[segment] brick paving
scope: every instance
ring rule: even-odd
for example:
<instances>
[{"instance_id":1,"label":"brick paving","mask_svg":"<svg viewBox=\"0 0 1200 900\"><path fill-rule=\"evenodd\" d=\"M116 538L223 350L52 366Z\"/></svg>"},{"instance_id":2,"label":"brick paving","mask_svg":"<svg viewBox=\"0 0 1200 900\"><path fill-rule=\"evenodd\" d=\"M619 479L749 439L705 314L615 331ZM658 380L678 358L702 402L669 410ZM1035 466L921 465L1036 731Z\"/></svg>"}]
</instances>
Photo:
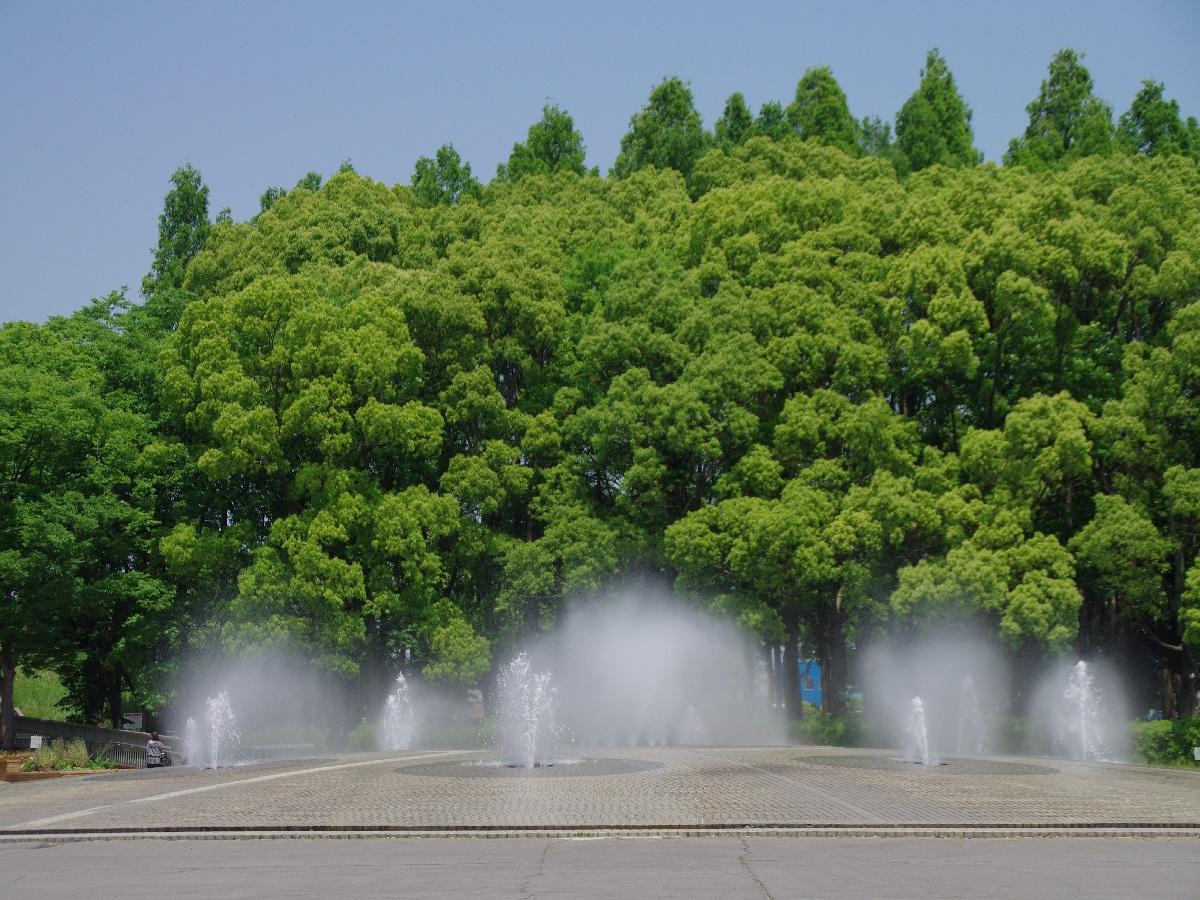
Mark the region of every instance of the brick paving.
<instances>
[{"instance_id":1,"label":"brick paving","mask_svg":"<svg viewBox=\"0 0 1200 900\"><path fill-rule=\"evenodd\" d=\"M578 764L526 771L479 765L495 756L487 752L419 751L403 754L367 754L213 771L182 768L0 785L0 828L168 828L350 826L455 827L555 826L806 825L1063 825L1200 823L1200 772L1139 766L1002 758L949 759L946 766L923 767L897 762L883 752L797 747L763 748L608 748L577 752Z\"/></svg>"}]
</instances>

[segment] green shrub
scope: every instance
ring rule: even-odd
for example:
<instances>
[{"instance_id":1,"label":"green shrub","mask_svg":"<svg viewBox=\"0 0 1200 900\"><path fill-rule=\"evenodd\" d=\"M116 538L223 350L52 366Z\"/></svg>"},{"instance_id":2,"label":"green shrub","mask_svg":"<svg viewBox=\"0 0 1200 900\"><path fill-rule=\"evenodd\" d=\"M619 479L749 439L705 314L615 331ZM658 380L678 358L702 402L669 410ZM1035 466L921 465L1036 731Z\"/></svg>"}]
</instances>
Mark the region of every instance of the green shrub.
<instances>
[{"instance_id":1,"label":"green shrub","mask_svg":"<svg viewBox=\"0 0 1200 900\"><path fill-rule=\"evenodd\" d=\"M76 769L111 768L113 763L106 760L107 765L90 760L85 742L77 738L73 740L55 739L47 742L37 749L33 754L22 766L22 771L59 771Z\"/></svg>"},{"instance_id":2,"label":"green shrub","mask_svg":"<svg viewBox=\"0 0 1200 900\"><path fill-rule=\"evenodd\" d=\"M349 745L351 750L357 752L365 752L377 750L376 726L372 723L362 722L349 732Z\"/></svg>"},{"instance_id":3,"label":"green shrub","mask_svg":"<svg viewBox=\"0 0 1200 900\"><path fill-rule=\"evenodd\" d=\"M272 724L266 725L257 724L241 729L241 743L244 748L265 747L284 745L292 746L300 752L307 746L314 752L321 752L331 749L335 743L330 729L322 724Z\"/></svg>"},{"instance_id":4,"label":"green shrub","mask_svg":"<svg viewBox=\"0 0 1200 900\"><path fill-rule=\"evenodd\" d=\"M1192 749L1200 745L1200 717L1148 722L1136 722L1131 727L1131 754L1134 761L1162 765L1197 766Z\"/></svg>"},{"instance_id":5,"label":"green shrub","mask_svg":"<svg viewBox=\"0 0 1200 900\"><path fill-rule=\"evenodd\" d=\"M1029 726L1029 720L1022 716L1010 715L1000 716L996 721L996 730L995 734L999 751L1008 754L1016 754L1033 753L1039 755L1049 755L1051 747L1047 746L1036 745Z\"/></svg>"},{"instance_id":6,"label":"green shrub","mask_svg":"<svg viewBox=\"0 0 1200 900\"><path fill-rule=\"evenodd\" d=\"M479 720L462 719L456 720L443 720L439 722L423 723L416 736L416 745L425 748L445 748L462 749L485 748L493 745L493 722L487 718Z\"/></svg>"},{"instance_id":7,"label":"green shrub","mask_svg":"<svg viewBox=\"0 0 1200 900\"><path fill-rule=\"evenodd\" d=\"M856 747L866 745L866 736L861 713L849 713L844 716L836 717L814 712L808 714L802 719L792 721L789 726L792 739L797 742L833 746Z\"/></svg>"}]
</instances>

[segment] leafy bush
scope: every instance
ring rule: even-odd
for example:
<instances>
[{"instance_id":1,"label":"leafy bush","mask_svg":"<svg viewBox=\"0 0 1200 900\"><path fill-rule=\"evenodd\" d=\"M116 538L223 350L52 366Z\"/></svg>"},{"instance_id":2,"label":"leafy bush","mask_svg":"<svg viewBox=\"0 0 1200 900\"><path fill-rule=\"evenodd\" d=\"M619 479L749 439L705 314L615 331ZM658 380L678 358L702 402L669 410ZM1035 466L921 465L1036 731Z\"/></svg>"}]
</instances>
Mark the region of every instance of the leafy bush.
<instances>
[{"instance_id":1,"label":"leafy bush","mask_svg":"<svg viewBox=\"0 0 1200 900\"><path fill-rule=\"evenodd\" d=\"M349 745L351 750L357 752L366 752L378 750L375 724L368 722L362 722L351 730L349 734Z\"/></svg>"},{"instance_id":2,"label":"leafy bush","mask_svg":"<svg viewBox=\"0 0 1200 900\"><path fill-rule=\"evenodd\" d=\"M1132 748L1132 757L1135 761L1161 765L1197 766L1192 753L1194 747L1200 746L1200 717L1147 722L1136 722L1131 726Z\"/></svg>"},{"instance_id":3,"label":"leafy bush","mask_svg":"<svg viewBox=\"0 0 1200 900\"><path fill-rule=\"evenodd\" d=\"M81 769L104 769L113 768L115 764L106 758L91 759L84 741L77 739L71 740L59 739L49 741L38 748L28 760L21 767L21 771L67 771Z\"/></svg>"},{"instance_id":4,"label":"leafy bush","mask_svg":"<svg viewBox=\"0 0 1200 900\"><path fill-rule=\"evenodd\" d=\"M998 718L995 736L998 743L998 750L1003 753L1010 754L1016 754L1033 753L1037 755L1048 755L1052 752L1048 745L1044 747L1034 741L1029 725L1029 721L1025 717L1012 715L1008 715Z\"/></svg>"},{"instance_id":5,"label":"leafy bush","mask_svg":"<svg viewBox=\"0 0 1200 900\"><path fill-rule=\"evenodd\" d=\"M866 745L866 735L861 713L849 713L844 716L838 717L815 712L807 714L803 719L793 721L790 725L791 738L796 742L834 746L857 747Z\"/></svg>"},{"instance_id":6,"label":"leafy bush","mask_svg":"<svg viewBox=\"0 0 1200 900\"><path fill-rule=\"evenodd\" d=\"M342 746L341 732L335 732L322 722L307 724L290 724L284 723L263 725L258 723L243 728L240 733L240 745L247 754L253 755L256 748L285 746L289 748L288 752L300 756L312 753L321 753Z\"/></svg>"}]
</instances>

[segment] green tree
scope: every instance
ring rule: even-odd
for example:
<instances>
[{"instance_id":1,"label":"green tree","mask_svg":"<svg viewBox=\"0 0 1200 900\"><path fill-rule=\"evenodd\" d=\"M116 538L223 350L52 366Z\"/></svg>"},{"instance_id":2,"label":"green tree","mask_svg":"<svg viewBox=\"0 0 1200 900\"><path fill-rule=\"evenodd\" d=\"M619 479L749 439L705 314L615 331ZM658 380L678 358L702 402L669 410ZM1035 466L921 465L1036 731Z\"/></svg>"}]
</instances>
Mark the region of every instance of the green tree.
<instances>
[{"instance_id":1,"label":"green tree","mask_svg":"<svg viewBox=\"0 0 1200 900\"><path fill-rule=\"evenodd\" d=\"M1127 112L1120 117L1117 128L1116 140L1119 147L1126 152L1144 154L1150 156L1178 154L1200 159L1200 127L1194 117L1185 121L1181 118L1177 101L1163 98L1164 84L1146 79Z\"/></svg>"},{"instance_id":2,"label":"green tree","mask_svg":"<svg viewBox=\"0 0 1200 900\"><path fill-rule=\"evenodd\" d=\"M1022 137L1012 140L1004 157L1004 163L1025 165L1034 168L1050 167L1061 161L1071 161L1091 155L1106 155L1113 150L1113 130L1111 107L1093 94L1093 82L1089 71L1082 65L1081 56L1071 49L1063 49L1056 54L1049 67L1049 77L1042 82L1039 94L1026 108L1029 115L1029 123Z\"/></svg>"},{"instance_id":3,"label":"green tree","mask_svg":"<svg viewBox=\"0 0 1200 900\"><path fill-rule=\"evenodd\" d=\"M160 290L181 287L187 265L203 249L211 227L208 217L209 187L202 182L200 172L189 163L174 172L171 177L172 188L165 197L163 210L159 218L159 240L155 248L151 271L143 280L142 291L148 297Z\"/></svg>"},{"instance_id":4,"label":"green tree","mask_svg":"<svg viewBox=\"0 0 1200 900\"><path fill-rule=\"evenodd\" d=\"M297 182L296 187L312 192L320 190L323 180L321 175L317 171L310 170Z\"/></svg>"},{"instance_id":5,"label":"green tree","mask_svg":"<svg viewBox=\"0 0 1200 900\"><path fill-rule=\"evenodd\" d=\"M143 691L159 657L171 643L168 588L155 575L153 555L156 521L146 501L152 486L141 468L141 450L149 438L149 419L126 406L130 398L111 388L97 366L93 348L63 339L70 334L52 324L46 327L10 326L0 330L0 344L6 364L0 410L5 440L0 451L0 513L5 524L0 539L0 593L6 607L0 629L0 691L9 691L19 651L32 663L58 670L74 705L93 722L104 714L115 727L120 724L122 690Z\"/></svg>"},{"instance_id":6,"label":"green tree","mask_svg":"<svg viewBox=\"0 0 1200 900\"><path fill-rule=\"evenodd\" d=\"M420 157L416 162L412 179L413 195L419 205L430 207L441 205L454 205L465 197L478 196L481 190L481 183L472 176L470 164L463 161L458 153L451 144L443 144L436 152L434 158Z\"/></svg>"},{"instance_id":7,"label":"green tree","mask_svg":"<svg viewBox=\"0 0 1200 900\"><path fill-rule=\"evenodd\" d=\"M21 655L45 651L66 637L49 628L61 594L75 592L78 550L74 540L71 488L79 475L94 433L99 403L98 385L94 374L78 367L60 344L35 326L12 324L0 328L0 346L4 362L0 387L0 541L0 748L15 749L12 721L12 691Z\"/></svg>"},{"instance_id":8,"label":"green tree","mask_svg":"<svg viewBox=\"0 0 1200 900\"><path fill-rule=\"evenodd\" d=\"M857 139L859 148L862 154L866 156L890 158L893 154L895 146L893 139L891 124L882 120L878 116L866 117L859 122L857 128Z\"/></svg>"},{"instance_id":9,"label":"green tree","mask_svg":"<svg viewBox=\"0 0 1200 900\"><path fill-rule=\"evenodd\" d=\"M725 150L742 144L750 134L755 122L741 92L736 92L727 99L721 116L714 125L715 144Z\"/></svg>"},{"instance_id":10,"label":"green tree","mask_svg":"<svg viewBox=\"0 0 1200 900\"><path fill-rule=\"evenodd\" d=\"M582 175L587 171L584 164L585 148L582 136L575 128L573 120L569 114L556 105L548 104L543 107L543 117L529 128L526 142L515 144L507 162L498 165L497 177L515 180L528 174L546 174L564 171Z\"/></svg>"},{"instance_id":11,"label":"green tree","mask_svg":"<svg viewBox=\"0 0 1200 900\"><path fill-rule=\"evenodd\" d=\"M751 130L751 136L762 136L774 140L780 140L792 132L791 126L788 122L785 110L782 104L777 101L766 101L761 105Z\"/></svg>"},{"instance_id":12,"label":"green tree","mask_svg":"<svg viewBox=\"0 0 1200 900\"><path fill-rule=\"evenodd\" d=\"M936 48L928 52L919 87L901 108L896 118L896 144L910 171L918 171L938 163L953 167L971 166L981 161L980 153L974 148L971 124L971 111L959 94L948 66Z\"/></svg>"},{"instance_id":13,"label":"green tree","mask_svg":"<svg viewBox=\"0 0 1200 900\"><path fill-rule=\"evenodd\" d=\"M666 78L653 89L646 105L631 117L629 130L621 139L619 152L612 168L612 175L617 178L626 178L645 167L672 168L687 176L697 160L709 145L710 137L704 130L689 87L676 76Z\"/></svg>"},{"instance_id":14,"label":"green tree","mask_svg":"<svg viewBox=\"0 0 1200 900\"><path fill-rule=\"evenodd\" d=\"M787 119L796 133L803 139L815 139L837 148L850 155L856 155L858 151L855 121L849 111L846 96L828 67L814 67L807 70L797 84L794 100L786 109Z\"/></svg>"}]
</instances>

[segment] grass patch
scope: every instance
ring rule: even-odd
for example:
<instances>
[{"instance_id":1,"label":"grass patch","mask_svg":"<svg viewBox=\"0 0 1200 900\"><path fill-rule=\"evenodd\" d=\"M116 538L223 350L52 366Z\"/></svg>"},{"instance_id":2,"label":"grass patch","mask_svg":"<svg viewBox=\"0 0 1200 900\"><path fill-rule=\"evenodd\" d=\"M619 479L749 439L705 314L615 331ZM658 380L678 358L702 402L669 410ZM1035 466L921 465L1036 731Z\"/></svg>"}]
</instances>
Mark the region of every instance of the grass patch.
<instances>
[{"instance_id":1,"label":"grass patch","mask_svg":"<svg viewBox=\"0 0 1200 900\"><path fill-rule=\"evenodd\" d=\"M19 708L24 716L65 722L68 712L58 705L66 696L66 691L56 673L48 671L41 671L30 673L18 670L14 684L14 707Z\"/></svg>"}]
</instances>

